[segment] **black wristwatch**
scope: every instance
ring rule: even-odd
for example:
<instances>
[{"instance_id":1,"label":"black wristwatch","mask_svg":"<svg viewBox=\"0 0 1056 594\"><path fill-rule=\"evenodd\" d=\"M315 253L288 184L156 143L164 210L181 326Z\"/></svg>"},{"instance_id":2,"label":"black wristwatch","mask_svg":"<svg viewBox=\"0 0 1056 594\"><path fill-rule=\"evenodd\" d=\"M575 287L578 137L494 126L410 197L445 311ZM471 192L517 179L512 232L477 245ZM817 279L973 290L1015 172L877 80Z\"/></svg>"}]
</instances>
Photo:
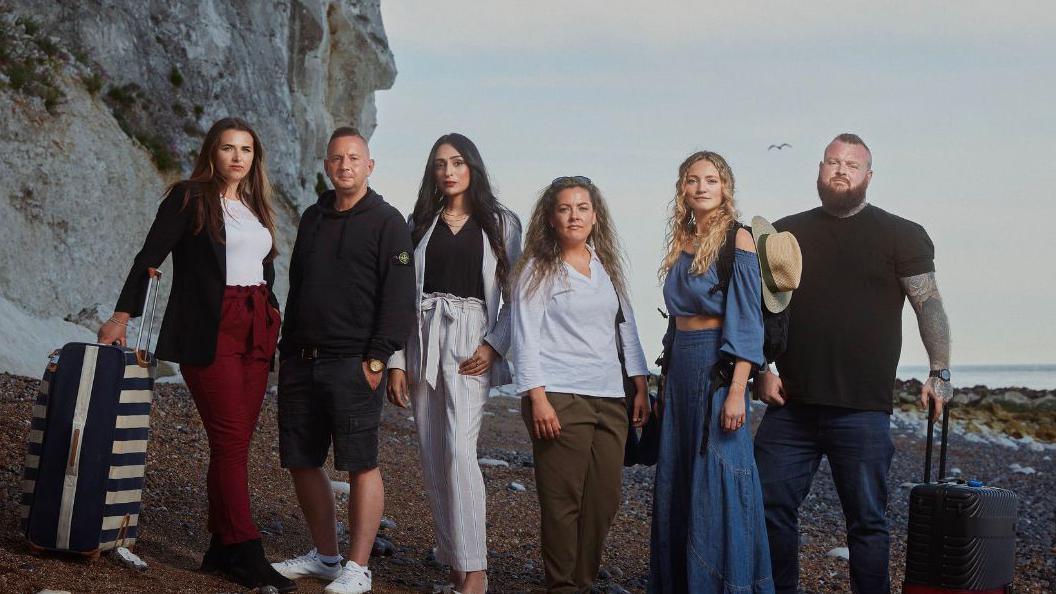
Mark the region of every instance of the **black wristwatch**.
<instances>
[{"instance_id":1,"label":"black wristwatch","mask_svg":"<svg viewBox=\"0 0 1056 594\"><path fill-rule=\"evenodd\" d=\"M949 369L938 369L936 370L931 370L929 373L929 377L936 377L945 382L950 382L951 376Z\"/></svg>"}]
</instances>

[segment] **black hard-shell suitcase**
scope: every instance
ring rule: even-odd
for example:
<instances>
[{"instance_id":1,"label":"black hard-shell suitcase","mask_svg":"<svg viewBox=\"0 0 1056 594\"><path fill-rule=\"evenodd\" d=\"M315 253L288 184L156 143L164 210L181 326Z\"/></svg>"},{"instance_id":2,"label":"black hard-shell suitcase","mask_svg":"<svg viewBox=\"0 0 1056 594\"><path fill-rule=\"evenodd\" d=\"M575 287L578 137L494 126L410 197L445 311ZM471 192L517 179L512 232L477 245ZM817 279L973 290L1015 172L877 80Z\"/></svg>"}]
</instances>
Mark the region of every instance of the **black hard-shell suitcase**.
<instances>
[{"instance_id":1,"label":"black hard-shell suitcase","mask_svg":"<svg viewBox=\"0 0 1056 594\"><path fill-rule=\"evenodd\" d=\"M32 549L79 553L91 557L120 546L131 547L137 538L156 361L146 348L153 325L159 274L154 272L148 287L144 319L135 348L87 343L69 343L51 354L35 401L23 474L22 505L22 527Z\"/></svg>"},{"instance_id":2,"label":"black hard-shell suitcase","mask_svg":"<svg viewBox=\"0 0 1056 594\"><path fill-rule=\"evenodd\" d=\"M904 594L996 593L1011 593L1015 563L1015 550L1018 497L1013 491L985 485L980 481L945 478L949 402L942 416L939 482L931 483L931 465L934 424L930 409L929 414L924 483L911 488L907 540Z\"/></svg>"}]
</instances>

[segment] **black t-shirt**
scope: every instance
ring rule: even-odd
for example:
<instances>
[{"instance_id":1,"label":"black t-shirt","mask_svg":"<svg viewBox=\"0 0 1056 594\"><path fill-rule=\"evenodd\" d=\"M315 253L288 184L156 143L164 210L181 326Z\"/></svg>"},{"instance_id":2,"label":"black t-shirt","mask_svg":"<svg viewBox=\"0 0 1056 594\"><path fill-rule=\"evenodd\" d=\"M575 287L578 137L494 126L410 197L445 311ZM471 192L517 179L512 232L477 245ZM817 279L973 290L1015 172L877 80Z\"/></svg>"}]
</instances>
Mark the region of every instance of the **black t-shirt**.
<instances>
[{"instance_id":1,"label":"black t-shirt","mask_svg":"<svg viewBox=\"0 0 1056 594\"><path fill-rule=\"evenodd\" d=\"M862 211L848 218L839 218L825 213L820 207L783 218L775 223L776 230L793 232L800 245L803 257L803 271L800 286L792 295L787 351L776 361L789 402L891 412L893 387L902 342L901 327L904 292L899 279L934 271L934 247L924 227L868 204Z\"/></svg>"},{"instance_id":2,"label":"black t-shirt","mask_svg":"<svg viewBox=\"0 0 1056 594\"><path fill-rule=\"evenodd\" d=\"M484 286L482 273L483 251L483 236L479 225L470 217L457 234L453 234L442 217L437 222L426 249L423 293L445 293L461 297L474 297L484 300Z\"/></svg>"}]
</instances>

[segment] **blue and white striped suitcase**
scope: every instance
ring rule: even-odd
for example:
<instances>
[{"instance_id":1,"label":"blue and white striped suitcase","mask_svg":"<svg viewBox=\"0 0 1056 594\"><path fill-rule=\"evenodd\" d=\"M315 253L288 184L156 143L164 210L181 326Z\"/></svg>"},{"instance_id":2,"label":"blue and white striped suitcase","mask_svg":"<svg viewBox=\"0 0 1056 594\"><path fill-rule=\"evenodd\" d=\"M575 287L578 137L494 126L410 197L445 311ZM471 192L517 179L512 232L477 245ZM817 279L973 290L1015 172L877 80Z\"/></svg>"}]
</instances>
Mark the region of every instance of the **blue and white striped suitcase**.
<instances>
[{"instance_id":1,"label":"blue and white striped suitcase","mask_svg":"<svg viewBox=\"0 0 1056 594\"><path fill-rule=\"evenodd\" d=\"M137 538L153 390L157 364L152 354L140 347L149 340L157 297L157 278L152 277L147 294L149 322L141 331L135 348L85 343L69 343L51 355L35 401L23 476L22 525L32 549L79 553L96 558L101 552L121 546L131 547Z\"/></svg>"}]
</instances>

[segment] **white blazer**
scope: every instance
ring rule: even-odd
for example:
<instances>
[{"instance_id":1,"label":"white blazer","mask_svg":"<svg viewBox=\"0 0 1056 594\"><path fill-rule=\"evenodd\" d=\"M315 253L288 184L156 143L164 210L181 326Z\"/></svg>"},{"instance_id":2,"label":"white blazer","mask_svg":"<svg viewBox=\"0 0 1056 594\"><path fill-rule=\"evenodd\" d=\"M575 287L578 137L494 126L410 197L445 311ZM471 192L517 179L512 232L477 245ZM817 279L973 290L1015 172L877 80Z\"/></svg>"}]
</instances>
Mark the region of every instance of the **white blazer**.
<instances>
[{"instance_id":1,"label":"white blazer","mask_svg":"<svg viewBox=\"0 0 1056 594\"><path fill-rule=\"evenodd\" d=\"M510 311L508 305L508 295L503 295L496 276L497 258L485 232L481 229L481 238L484 244L482 270L488 327L483 338L502 358L494 363L489 371L491 387L509 384L512 379L506 358L511 344ZM423 363L422 332L423 319L421 311L425 273L426 249L439 217L438 213L415 249L414 260L416 275L416 319L415 330L407 340L405 348L394 353L388 361L388 368L405 370L410 376L410 381L415 382L421 380ZM510 268L508 284L513 282L512 270L521 254L521 224L517 217L511 213L505 217L503 226L505 249ZM408 225L413 230L413 213L408 219Z\"/></svg>"}]
</instances>

